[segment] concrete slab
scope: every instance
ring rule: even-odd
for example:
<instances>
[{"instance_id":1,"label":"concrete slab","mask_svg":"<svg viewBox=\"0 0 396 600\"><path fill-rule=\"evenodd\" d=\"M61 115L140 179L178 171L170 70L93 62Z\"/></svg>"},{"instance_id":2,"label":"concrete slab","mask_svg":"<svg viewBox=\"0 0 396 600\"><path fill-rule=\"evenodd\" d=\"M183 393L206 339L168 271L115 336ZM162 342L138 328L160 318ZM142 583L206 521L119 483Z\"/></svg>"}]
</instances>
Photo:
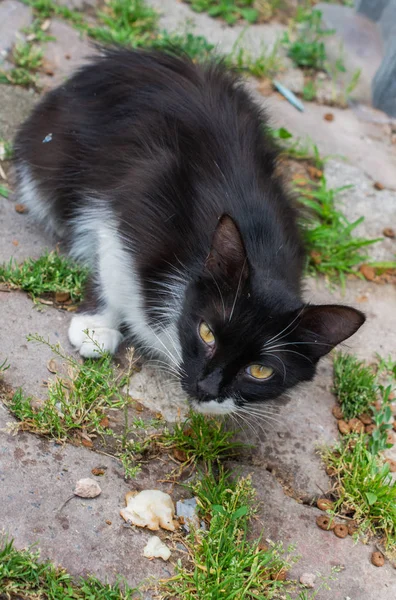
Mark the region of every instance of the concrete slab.
<instances>
[{"instance_id":1,"label":"concrete slab","mask_svg":"<svg viewBox=\"0 0 396 600\"><path fill-rule=\"evenodd\" d=\"M194 12L186 3L175 0L147 0L146 3L156 9L160 13L159 26L170 32L175 31L179 33L186 29L196 34L205 36L208 41L216 45L219 52L228 53L234 49L236 43L239 42L256 57L264 47L271 49L287 28L285 26L275 22L267 24L255 24L248 27L244 24L236 24L230 28L223 20L212 18L205 13Z\"/></svg>"},{"instance_id":2,"label":"concrete slab","mask_svg":"<svg viewBox=\"0 0 396 600\"><path fill-rule=\"evenodd\" d=\"M321 2L315 7L322 12L322 23L325 28L335 31L335 34L324 38L327 59L334 68L337 61L342 57L346 72L337 74L337 79L345 84L350 82L354 73L359 69L361 72L358 84L351 95L354 99L371 104L372 93L371 88L373 77L381 64L383 52L383 46L379 29L377 24L361 14L356 14L354 8Z\"/></svg>"},{"instance_id":3,"label":"concrete slab","mask_svg":"<svg viewBox=\"0 0 396 600\"><path fill-rule=\"evenodd\" d=\"M142 556L144 547L152 534L148 531L124 527L119 511L124 505L125 493L131 489L139 489L124 482L118 461L107 456L96 454L82 447L64 446L54 444L31 434L21 433L15 436L7 432L11 418L4 406L0 404L0 506L1 530L13 536L17 549L37 542L42 557L64 567L75 576L94 574L102 580L115 581L121 574L132 587L151 577L155 579L169 577L172 573L172 566L159 559L150 562ZM91 469L98 466L105 467L105 475L97 480L103 491L100 496L94 499L73 498L61 509L65 501L72 495L76 483L80 478L92 477ZM157 481L163 474L163 466L153 465L149 475L142 478L140 483L146 488L170 489Z\"/></svg>"},{"instance_id":4,"label":"concrete slab","mask_svg":"<svg viewBox=\"0 0 396 600\"><path fill-rule=\"evenodd\" d=\"M344 158L363 172L374 181L381 181L385 187L396 190L396 145L391 143L389 134L378 124L359 119L353 111L334 107L327 107L305 102L305 111L300 113L286 101L275 95L264 98L258 93L254 96L269 111L271 122L274 127L285 127L295 136L305 139L309 136L317 145L322 156L336 156ZM324 115L329 112L333 114L335 120L329 121L324 119Z\"/></svg>"},{"instance_id":5,"label":"concrete slab","mask_svg":"<svg viewBox=\"0 0 396 600\"><path fill-rule=\"evenodd\" d=\"M37 95L32 91L28 91L22 88L9 85L0 85L0 138L11 141L19 125L29 114L34 105L37 100Z\"/></svg>"},{"instance_id":6,"label":"concrete slab","mask_svg":"<svg viewBox=\"0 0 396 600\"><path fill-rule=\"evenodd\" d=\"M16 42L22 42L24 38L23 29L31 25L33 18L33 12L31 8L15 0L3 0L0 4L0 65L1 65Z\"/></svg>"},{"instance_id":7,"label":"concrete slab","mask_svg":"<svg viewBox=\"0 0 396 600\"><path fill-rule=\"evenodd\" d=\"M248 467L243 474L252 474L252 482L257 491L257 496L260 501L257 518L252 525L256 533L263 533L265 537L273 541L282 539L286 548L289 543L296 546L295 554L301 558L293 567L289 577L298 579L305 572L329 576L333 567L341 567L340 571L335 577L335 581L328 582L330 589L321 589L318 595L318 600L393 600L396 582L395 569L388 563L381 570L372 565L370 559L371 553L377 548L372 544L354 543L351 537L343 539L338 538L331 532L323 531L316 526L315 520L317 515L322 514L317 508L296 503L293 499L287 497L274 479L261 469ZM315 587L319 586L321 577L317 576Z\"/></svg>"},{"instance_id":8,"label":"concrete slab","mask_svg":"<svg viewBox=\"0 0 396 600\"><path fill-rule=\"evenodd\" d=\"M52 19L48 34L55 37L55 41L49 42L45 45L43 59L44 71L51 74L42 74L39 79L40 83L43 87L44 91L55 87L63 82L76 69L84 65L90 57L97 53L92 43L81 33L74 28L63 21L56 19Z\"/></svg>"},{"instance_id":9,"label":"concrete slab","mask_svg":"<svg viewBox=\"0 0 396 600\"><path fill-rule=\"evenodd\" d=\"M331 160L326 163L324 171L329 187L335 188L349 185L353 187L340 193L337 197L336 201L341 210L351 223L363 216L365 220L354 231L354 235L370 239L384 238L366 250L371 260L382 261L394 261L396 257L396 238L388 238L383 236L383 229L388 228L396 229L396 191L388 190L376 190L371 179L364 174L360 168L335 160Z\"/></svg>"}]
</instances>

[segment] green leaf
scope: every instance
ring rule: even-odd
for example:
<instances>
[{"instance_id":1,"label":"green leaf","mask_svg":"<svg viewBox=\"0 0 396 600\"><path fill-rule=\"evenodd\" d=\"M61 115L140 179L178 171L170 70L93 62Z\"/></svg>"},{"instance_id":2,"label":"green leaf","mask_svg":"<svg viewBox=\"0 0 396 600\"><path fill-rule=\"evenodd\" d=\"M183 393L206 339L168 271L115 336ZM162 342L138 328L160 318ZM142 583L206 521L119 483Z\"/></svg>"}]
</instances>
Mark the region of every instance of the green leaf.
<instances>
[{"instance_id":1,"label":"green leaf","mask_svg":"<svg viewBox=\"0 0 396 600\"><path fill-rule=\"evenodd\" d=\"M223 506L219 505L212 505L212 512L215 514L226 514L226 511Z\"/></svg>"},{"instance_id":2,"label":"green leaf","mask_svg":"<svg viewBox=\"0 0 396 600\"><path fill-rule=\"evenodd\" d=\"M0 185L0 196L4 196L2 197L7 198L9 197L9 189L4 186Z\"/></svg>"},{"instance_id":3,"label":"green leaf","mask_svg":"<svg viewBox=\"0 0 396 600\"><path fill-rule=\"evenodd\" d=\"M377 500L377 495L373 493L369 492L365 492L366 497L370 506L372 506Z\"/></svg>"},{"instance_id":4,"label":"green leaf","mask_svg":"<svg viewBox=\"0 0 396 600\"><path fill-rule=\"evenodd\" d=\"M232 516L232 520L235 520L240 518L248 513L248 508L245 504L244 506L242 506L234 512Z\"/></svg>"}]
</instances>

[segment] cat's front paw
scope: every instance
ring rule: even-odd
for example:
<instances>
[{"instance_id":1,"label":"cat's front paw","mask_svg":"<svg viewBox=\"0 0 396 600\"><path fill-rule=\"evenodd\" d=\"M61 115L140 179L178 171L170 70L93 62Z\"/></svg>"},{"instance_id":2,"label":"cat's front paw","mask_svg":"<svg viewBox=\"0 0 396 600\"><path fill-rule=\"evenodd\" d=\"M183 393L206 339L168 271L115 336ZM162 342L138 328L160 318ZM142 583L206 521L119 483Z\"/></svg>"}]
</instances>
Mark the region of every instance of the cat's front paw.
<instances>
[{"instance_id":1,"label":"cat's front paw","mask_svg":"<svg viewBox=\"0 0 396 600\"><path fill-rule=\"evenodd\" d=\"M79 351L80 355L86 358L98 358L102 351L114 354L122 340L122 334L116 329L105 326L107 323L103 316L99 315L88 315L82 314L73 317L68 331L69 339L72 345Z\"/></svg>"}]
</instances>

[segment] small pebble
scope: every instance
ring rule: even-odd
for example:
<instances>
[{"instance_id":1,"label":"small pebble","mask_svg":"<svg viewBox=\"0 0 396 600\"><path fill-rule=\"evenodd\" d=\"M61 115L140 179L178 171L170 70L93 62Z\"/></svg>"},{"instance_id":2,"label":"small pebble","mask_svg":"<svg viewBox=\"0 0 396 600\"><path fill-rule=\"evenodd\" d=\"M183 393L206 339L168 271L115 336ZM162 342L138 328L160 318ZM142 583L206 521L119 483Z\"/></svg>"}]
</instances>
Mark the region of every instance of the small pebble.
<instances>
[{"instance_id":1,"label":"small pebble","mask_svg":"<svg viewBox=\"0 0 396 600\"><path fill-rule=\"evenodd\" d=\"M349 420L348 425L349 427L351 432L356 433L360 433L364 431L364 424L357 418L353 418Z\"/></svg>"},{"instance_id":2,"label":"small pebble","mask_svg":"<svg viewBox=\"0 0 396 600\"><path fill-rule=\"evenodd\" d=\"M391 228L388 227L383 230L383 235L386 237L391 238L395 238L396 235L394 230Z\"/></svg>"},{"instance_id":3,"label":"small pebble","mask_svg":"<svg viewBox=\"0 0 396 600\"><path fill-rule=\"evenodd\" d=\"M367 413L362 413L359 417L360 421L365 425L369 425L372 424L372 420L371 416Z\"/></svg>"},{"instance_id":4,"label":"small pebble","mask_svg":"<svg viewBox=\"0 0 396 600\"><path fill-rule=\"evenodd\" d=\"M378 567L382 567L384 565L385 561L385 559L382 553L378 551L372 553L371 560L372 564Z\"/></svg>"},{"instance_id":5,"label":"small pebble","mask_svg":"<svg viewBox=\"0 0 396 600\"><path fill-rule=\"evenodd\" d=\"M349 433L350 433L350 429L349 424L345 421L341 419L342 420L338 420L338 428L341 434L345 435Z\"/></svg>"},{"instance_id":6,"label":"small pebble","mask_svg":"<svg viewBox=\"0 0 396 600\"><path fill-rule=\"evenodd\" d=\"M375 189L380 191L384 189L385 187L381 182L377 181L373 183L373 185Z\"/></svg>"},{"instance_id":7,"label":"small pebble","mask_svg":"<svg viewBox=\"0 0 396 600\"><path fill-rule=\"evenodd\" d=\"M369 265L365 264L363 264L359 269L359 270L365 278L365 279L369 281L373 281L375 278L375 271L373 267Z\"/></svg>"},{"instance_id":8,"label":"small pebble","mask_svg":"<svg viewBox=\"0 0 396 600\"><path fill-rule=\"evenodd\" d=\"M334 530L333 531L336 536L340 538L344 538L348 536L348 528L346 525L342 524L337 524L334 528Z\"/></svg>"},{"instance_id":9,"label":"small pebble","mask_svg":"<svg viewBox=\"0 0 396 600\"><path fill-rule=\"evenodd\" d=\"M341 407L337 404L333 406L332 411L333 416L338 420L342 420L344 417Z\"/></svg>"},{"instance_id":10,"label":"small pebble","mask_svg":"<svg viewBox=\"0 0 396 600\"><path fill-rule=\"evenodd\" d=\"M25 213L27 209L25 205L18 203L20 204L15 204L15 211L18 213Z\"/></svg>"},{"instance_id":11,"label":"small pebble","mask_svg":"<svg viewBox=\"0 0 396 600\"><path fill-rule=\"evenodd\" d=\"M75 488L74 493L76 495L83 498L93 498L101 494L101 489L97 482L89 478L85 478L78 481Z\"/></svg>"},{"instance_id":12,"label":"small pebble","mask_svg":"<svg viewBox=\"0 0 396 600\"><path fill-rule=\"evenodd\" d=\"M353 535L358 531L358 524L354 521L350 521L348 524L348 534L352 536Z\"/></svg>"},{"instance_id":13,"label":"small pebble","mask_svg":"<svg viewBox=\"0 0 396 600\"><path fill-rule=\"evenodd\" d=\"M332 122L334 119L334 114L332 113L326 113L324 116L324 120L329 121L327 122Z\"/></svg>"},{"instance_id":14,"label":"small pebble","mask_svg":"<svg viewBox=\"0 0 396 600\"><path fill-rule=\"evenodd\" d=\"M317 501L317 506L320 510L324 511L331 510L334 508L334 502L326 498L319 498Z\"/></svg>"},{"instance_id":15,"label":"small pebble","mask_svg":"<svg viewBox=\"0 0 396 600\"><path fill-rule=\"evenodd\" d=\"M313 573L303 573L300 577L299 582L300 580L300 583L308 588L314 588L316 577Z\"/></svg>"},{"instance_id":16,"label":"small pebble","mask_svg":"<svg viewBox=\"0 0 396 600\"><path fill-rule=\"evenodd\" d=\"M334 529L336 525L334 519L333 519L328 516L323 515L319 515L316 519L316 523L318 527L326 531L329 531Z\"/></svg>"}]
</instances>

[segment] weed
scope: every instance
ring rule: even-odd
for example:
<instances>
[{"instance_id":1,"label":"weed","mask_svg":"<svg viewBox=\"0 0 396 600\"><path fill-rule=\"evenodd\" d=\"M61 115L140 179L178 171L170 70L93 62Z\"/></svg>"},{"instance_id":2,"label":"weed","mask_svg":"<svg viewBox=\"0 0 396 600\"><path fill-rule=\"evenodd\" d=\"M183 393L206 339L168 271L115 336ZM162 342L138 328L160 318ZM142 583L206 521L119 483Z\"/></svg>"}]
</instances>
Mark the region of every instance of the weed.
<instances>
[{"instance_id":1,"label":"weed","mask_svg":"<svg viewBox=\"0 0 396 600\"><path fill-rule=\"evenodd\" d=\"M354 273L357 266L369 258L363 252L364 248L379 240L359 238L352 235L353 230L364 220L363 216L352 223L335 207L335 198L338 193L348 188L349 186L336 189L329 189L325 178L323 176L319 184L312 183L312 189L305 190L298 198L300 205L310 210L301 217L301 223L307 249L309 253L308 271L312 274L318 272L326 276L330 279L338 279L343 287L345 287L345 274Z\"/></svg>"},{"instance_id":2,"label":"weed","mask_svg":"<svg viewBox=\"0 0 396 600\"><path fill-rule=\"evenodd\" d=\"M9 197L10 191L6 186L0 184L0 196L1 196L7 199ZM0 268L0 282L1 280L1 266Z\"/></svg>"},{"instance_id":3,"label":"weed","mask_svg":"<svg viewBox=\"0 0 396 600\"><path fill-rule=\"evenodd\" d=\"M237 71L242 72L247 72L256 77L262 77L271 78L282 69L283 63L279 50L279 41L274 44L270 49L262 44L259 55L255 56L249 51L241 46L242 34L235 43L229 55L224 58L226 64Z\"/></svg>"},{"instance_id":4,"label":"weed","mask_svg":"<svg viewBox=\"0 0 396 600\"><path fill-rule=\"evenodd\" d=\"M64 440L73 438L81 432L86 436L96 432L104 433L103 421L106 409L123 407L128 400L121 393L121 389L125 382L125 377L115 374L110 355L106 353L98 346L98 359L88 359L81 363L71 356L65 354L58 344L53 345L39 335L28 336L28 341L34 341L48 346L52 352L64 361L67 366L67 371L64 376L58 376L48 383L48 399L38 404L32 403L32 399L25 396L21 390L16 391L13 397L7 404L9 409L19 420L18 429L31 431L38 434L47 435L58 440Z\"/></svg>"},{"instance_id":5,"label":"weed","mask_svg":"<svg viewBox=\"0 0 396 600\"><path fill-rule=\"evenodd\" d=\"M194 486L194 494L198 499L202 516L209 520L208 530L192 529L184 542L191 558L184 567L179 561L176 575L162 583L162 590L166 593L166 597L175 597L187 600L219 598L226 600L241 598L248 600L260 597L272 598L279 588L285 589L287 583L276 580L278 574L285 571L290 565L282 556L283 552L281 546L275 545L268 549L261 547L259 539L253 542L247 541L247 525L252 514L255 494L249 477L241 478L235 483L221 471L217 482L211 472Z\"/></svg>"},{"instance_id":6,"label":"weed","mask_svg":"<svg viewBox=\"0 0 396 600\"><path fill-rule=\"evenodd\" d=\"M88 28L88 34L102 43L128 45L134 47L138 47L150 45L150 42L156 30L158 17L156 11L146 5L143 0L110 0L107 4L105 10L98 13L99 20L103 25Z\"/></svg>"},{"instance_id":7,"label":"weed","mask_svg":"<svg viewBox=\"0 0 396 600\"><path fill-rule=\"evenodd\" d=\"M375 374L372 369L353 355L337 352L334 357L333 368L333 373L334 391L340 403L345 420L357 417L361 414L372 411L372 406L377 399L378 387Z\"/></svg>"},{"instance_id":8,"label":"weed","mask_svg":"<svg viewBox=\"0 0 396 600\"><path fill-rule=\"evenodd\" d=\"M2 161L6 161L11 159L13 155L13 152L12 143L6 140L0 138L0 162Z\"/></svg>"},{"instance_id":9,"label":"weed","mask_svg":"<svg viewBox=\"0 0 396 600\"><path fill-rule=\"evenodd\" d=\"M375 428L368 442L368 449L374 456L385 450L390 448L394 445L388 442L388 434L392 427L391 421L393 416L390 404L390 396L392 389L391 385L386 388L379 385L379 389L382 394L382 403L380 408L372 407L373 421Z\"/></svg>"},{"instance_id":10,"label":"weed","mask_svg":"<svg viewBox=\"0 0 396 600\"><path fill-rule=\"evenodd\" d=\"M10 365L7 359L4 359L2 363L0 363L0 376L7 370L9 369Z\"/></svg>"},{"instance_id":11,"label":"weed","mask_svg":"<svg viewBox=\"0 0 396 600\"><path fill-rule=\"evenodd\" d=\"M31 294L33 298L49 293L64 292L69 293L73 302L79 302L82 298L83 291L88 274L87 269L73 262L55 251L47 252L38 259L33 259L29 258L19 265L15 261L11 260L7 265L0 266L0 282L5 282L11 287L21 289Z\"/></svg>"},{"instance_id":12,"label":"weed","mask_svg":"<svg viewBox=\"0 0 396 600\"><path fill-rule=\"evenodd\" d=\"M208 42L208 41L204 36L196 35L189 31L182 33L169 33L165 30L163 30L152 40L151 47L155 49L178 50L186 54L194 61L206 61L214 49L214 45Z\"/></svg>"},{"instance_id":13,"label":"weed","mask_svg":"<svg viewBox=\"0 0 396 600\"><path fill-rule=\"evenodd\" d=\"M55 566L50 562L41 562L39 552L33 549L17 550L12 541L5 540L0 543L0 589L7 598L21 597L26 598L35 598L45 600L64 600L68 598L75 600L133 600L141 597L137 589L132 589L125 583L104 584L94 577L90 576L86 579L80 578L77 582L63 569Z\"/></svg>"},{"instance_id":14,"label":"weed","mask_svg":"<svg viewBox=\"0 0 396 600\"><path fill-rule=\"evenodd\" d=\"M163 436L162 443L165 447L172 448L176 448L184 452L187 458L191 462L196 462L201 460L207 463L221 459L228 458L235 455L240 448L247 447L243 443L232 441L234 433L226 430L222 422L215 419L206 417L200 413L191 412L183 423L177 423L172 431L166 431Z\"/></svg>"},{"instance_id":15,"label":"weed","mask_svg":"<svg viewBox=\"0 0 396 600\"><path fill-rule=\"evenodd\" d=\"M253 7L254 1L252 0L185 0L190 4L192 9L197 12L206 12L213 17L219 17L226 21L230 25L235 24L240 18L252 23L256 22L258 17L258 11Z\"/></svg>"},{"instance_id":16,"label":"weed","mask_svg":"<svg viewBox=\"0 0 396 600\"><path fill-rule=\"evenodd\" d=\"M323 169L325 161L320 155L317 145L309 138L302 140L298 138L296 140L293 136L287 129L282 127L278 129L270 129L268 130L275 142L279 144L279 148L284 156L291 158L298 161L307 161L313 164L318 169Z\"/></svg>"},{"instance_id":17,"label":"weed","mask_svg":"<svg viewBox=\"0 0 396 600\"><path fill-rule=\"evenodd\" d=\"M29 43L15 45L12 55L12 60L15 66L8 71L3 73L7 79L9 83L26 87L35 86L37 85L37 73L42 64L43 53L41 49Z\"/></svg>"},{"instance_id":18,"label":"weed","mask_svg":"<svg viewBox=\"0 0 396 600\"><path fill-rule=\"evenodd\" d=\"M367 448L367 436L353 434L344 438L336 448L323 450L323 458L325 463L333 469L337 477L336 490L339 498L335 505L335 512L353 513L355 519L360 526L360 531L384 535L387 549L394 550L396 545L396 485L391 476L389 463L384 463L379 455L375 455Z\"/></svg>"},{"instance_id":19,"label":"weed","mask_svg":"<svg viewBox=\"0 0 396 600\"><path fill-rule=\"evenodd\" d=\"M309 80L304 86L302 94L304 100L309 101L313 101L316 97L317 91L317 87L315 81L311 80Z\"/></svg>"},{"instance_id":20,"label":"weed","mask_svg":"<svg viewBox=\"0 0 396 600\"><path fill-rule=\"evenodd\" d=\"M282 42L287 49L288 56L292 59L296 66L304 68L308 68L316 70L323 70L326 58L326 52L323 37L334 33L333 30L322 29L322 14L319 10L308 7L298 7L295 22L295 33L290 32L286 32L283 37Z\"/></svg>"}]
</instances>

